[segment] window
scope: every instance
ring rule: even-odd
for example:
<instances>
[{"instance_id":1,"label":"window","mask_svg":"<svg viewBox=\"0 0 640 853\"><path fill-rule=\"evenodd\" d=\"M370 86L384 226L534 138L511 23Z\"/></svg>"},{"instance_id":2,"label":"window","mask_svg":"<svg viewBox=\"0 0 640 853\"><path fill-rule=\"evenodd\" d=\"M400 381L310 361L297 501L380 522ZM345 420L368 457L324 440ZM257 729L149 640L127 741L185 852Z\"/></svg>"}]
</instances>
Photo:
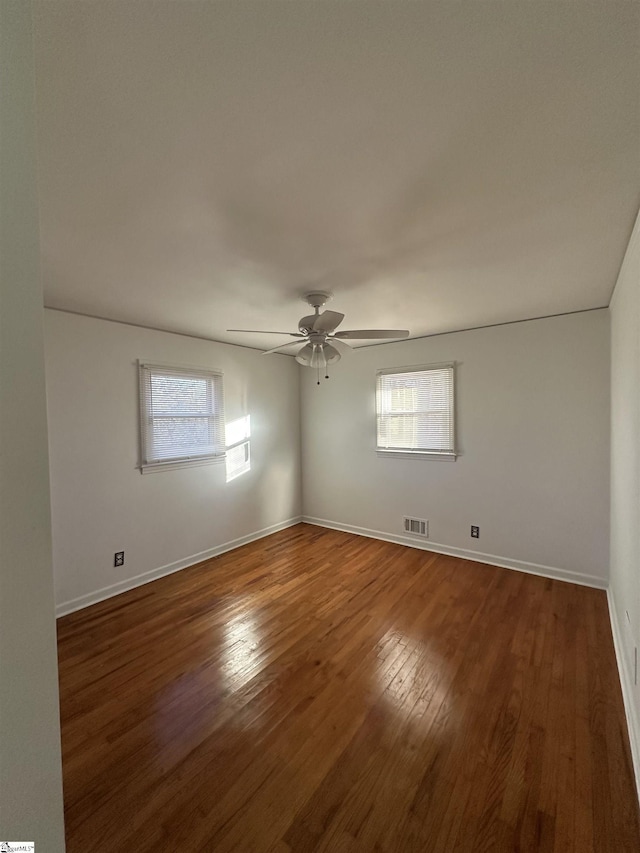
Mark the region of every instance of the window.
<instances>
[{"instance_id":1,"label":"window","mask_svg":"<svg viewBox=\"0 0 640 853\"><path fill-rule=\"evenodd\" d=\"M376 396L377 418L377 449L381 454L398 455L413 455L431 458L455 459L454 400L454 364L443 364L420 367L397 368L378 371Z\"/></svg>"},{"instance_id":2,"label":"window","mask_svg":"<svg viewBox=\"0 0 640 853\"><path fill-rule=\"evenodd\" d=\"M140 364L141 430L142 470L151 470L224 457L225 449L222 373L203 370Z\"/></svg>"}]
</instances>

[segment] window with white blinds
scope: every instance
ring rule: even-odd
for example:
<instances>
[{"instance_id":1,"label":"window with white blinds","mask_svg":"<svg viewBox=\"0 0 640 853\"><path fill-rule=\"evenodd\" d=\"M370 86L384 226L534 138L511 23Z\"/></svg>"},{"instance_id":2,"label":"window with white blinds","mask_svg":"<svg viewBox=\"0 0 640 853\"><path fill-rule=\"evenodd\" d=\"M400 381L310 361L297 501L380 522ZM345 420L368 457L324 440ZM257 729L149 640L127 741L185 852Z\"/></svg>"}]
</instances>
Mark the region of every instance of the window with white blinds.
<instances>
[{"instance_id":1,"label":"window with white blinds","mask_svg":"<svg viewBox=\"0 0 640 853\"><path fill-rule=\"evenodd\" d=\"M454 388L454 364L440 364L430 366L399 368L378 371L376 399L377 415L377 448L379 452L398 455L411 454L451 459L455 459Z\"/></svg>"},{"instance_id":2,"label":"window with white blinds","mask_svg":"<svg viewBox=\"0 0 640 853\"><path fill-rule=\"evenodd\" d=\"M142 469L193 462L225 456L225 431L222 374L217 372L185 368L140 364L140 389Z\"/></svg>"}]
</instances>

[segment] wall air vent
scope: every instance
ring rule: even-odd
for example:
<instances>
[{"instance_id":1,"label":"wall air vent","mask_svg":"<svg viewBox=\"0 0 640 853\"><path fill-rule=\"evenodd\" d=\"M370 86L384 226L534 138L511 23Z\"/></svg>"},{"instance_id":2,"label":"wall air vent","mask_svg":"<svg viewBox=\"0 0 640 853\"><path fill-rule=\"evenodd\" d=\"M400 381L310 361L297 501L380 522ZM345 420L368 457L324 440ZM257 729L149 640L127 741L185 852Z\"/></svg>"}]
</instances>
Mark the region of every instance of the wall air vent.
<instances>
[{"instance_id":1,"label":"wall air vent","mask_svg":"<svg viewBox=\"0 0 640 853\"><path fill-rule=\"evenodd\" d=\"M428 538L428 521L409 517L404 517L404 529L406 533L423 537Z\"/></svg>"}]
</instances>

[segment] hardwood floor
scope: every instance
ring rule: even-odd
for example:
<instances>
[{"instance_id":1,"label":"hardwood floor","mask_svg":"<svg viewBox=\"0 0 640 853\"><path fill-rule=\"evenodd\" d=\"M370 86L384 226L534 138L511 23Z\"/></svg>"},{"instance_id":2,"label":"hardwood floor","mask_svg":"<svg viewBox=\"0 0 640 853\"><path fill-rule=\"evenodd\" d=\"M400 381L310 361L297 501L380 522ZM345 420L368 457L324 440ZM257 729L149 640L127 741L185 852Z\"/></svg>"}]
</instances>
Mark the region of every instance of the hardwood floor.
<instances>
[{"instance_id":1,"label":"hardwood floor","mask_svg":"<svg viewBox=\"0 0 640 853\"><path fill-rule=\"evenodd\" d=\"M519 852L638 853L640 830L623 709L604 592L305 525L300 525L58 620L67 853L115 850L268 853L319 851Z\"/></svg>"}]
</instances>

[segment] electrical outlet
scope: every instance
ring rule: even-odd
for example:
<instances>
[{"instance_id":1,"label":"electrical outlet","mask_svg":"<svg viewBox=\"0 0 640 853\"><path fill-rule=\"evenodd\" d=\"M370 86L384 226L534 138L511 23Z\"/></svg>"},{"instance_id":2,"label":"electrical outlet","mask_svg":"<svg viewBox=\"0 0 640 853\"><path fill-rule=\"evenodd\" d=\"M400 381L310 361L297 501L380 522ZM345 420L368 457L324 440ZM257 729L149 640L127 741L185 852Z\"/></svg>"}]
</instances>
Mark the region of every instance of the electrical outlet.
<instances>
[{"instance_id":1,"label":"electrical outlet","mask_svg":"<svg viewBox=\"0 0 640 853\"><path fill-rule=\"evenodd\" d=\"M123 566L124 564L124 551L119 551L121 552L116 552L114 555L114 567Z\"/></svg>"},{"instance_id":2,"label":"electrical outlet","mask_svg":"<svg viewBox=\"0 0 640 853\"><path fill-rule=\"evenodd\" d=\"M472 525L471 528L471 538L479 538L479 526L476 526Z\"/></svg>"}]
</instances>

